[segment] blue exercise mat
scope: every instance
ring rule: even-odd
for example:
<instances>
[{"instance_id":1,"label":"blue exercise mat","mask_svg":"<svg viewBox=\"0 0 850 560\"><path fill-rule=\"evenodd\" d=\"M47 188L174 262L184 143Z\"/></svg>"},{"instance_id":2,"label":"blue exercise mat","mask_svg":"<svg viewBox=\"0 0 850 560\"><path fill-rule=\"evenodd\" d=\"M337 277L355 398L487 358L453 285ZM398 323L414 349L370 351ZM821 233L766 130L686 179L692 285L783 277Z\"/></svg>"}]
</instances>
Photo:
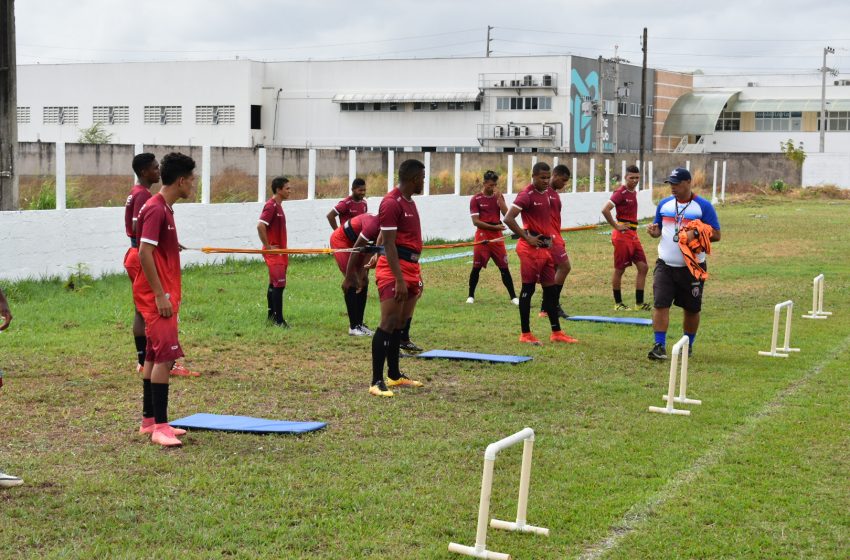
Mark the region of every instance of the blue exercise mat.
<instances>
[{"instance_id":1,"label":"blue exercise mat","mask_svg":"<svg viewBox=\"0 0 850 560\"><path fill-rule=\"evenodd\" d=\"M526 356L502 355L443 350L432 350L419 354L415 357L434 359L440 358L445 359L455 359L468 360L516 364L532 360L532 357Z\"/></svg>"},{"instance_id":2,"label":"blue exercise mat","mask_svg":"<svg viewBox=\"0 0 850 560\"><path fill-rule=\"evenodd\" d=\"M324 428L327 424L323 422L303 422L275 420L243 416L224 415L199 413L183 418L169 422L172 426L187 429L198 429L254 433L263 434L276 433L299 434L318 430Z\"/></svg>"},{"instance_id":3,"label":"blue exercise mat","mask_svg":"<svg viewBox=\"0 0 850 560\"><path fill-rule=\"evenodd\" d=\"M576 321L585 321L607 323L614 323L647 326L651 326L653 322L649 319L632 317L617 317L595 316L570 316L567 320Z\"/></svg>"}]
</instances>

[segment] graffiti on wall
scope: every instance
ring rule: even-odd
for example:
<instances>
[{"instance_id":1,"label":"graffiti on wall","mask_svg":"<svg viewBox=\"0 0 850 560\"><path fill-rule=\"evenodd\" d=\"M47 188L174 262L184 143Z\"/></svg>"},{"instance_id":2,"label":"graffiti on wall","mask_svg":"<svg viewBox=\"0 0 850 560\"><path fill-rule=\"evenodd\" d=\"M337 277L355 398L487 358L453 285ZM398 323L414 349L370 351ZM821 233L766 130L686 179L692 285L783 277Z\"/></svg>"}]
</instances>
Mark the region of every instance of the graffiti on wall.
<instances>
[{"instance_id":1,"label":"graffiti on wall","mask_svg":"<svg viewBox=\"0 0 850 560\"><path fill-rule=\"evenodd\" d=\"M591 69L583 78L577 69L573 68L571 74L571 97L570 110L572 117L572 152L587 153L596 149L595 134L592 115L585 114L582 110L582 105L586 100L599 102L599 74Z\"/></svg>"}]
</instances>

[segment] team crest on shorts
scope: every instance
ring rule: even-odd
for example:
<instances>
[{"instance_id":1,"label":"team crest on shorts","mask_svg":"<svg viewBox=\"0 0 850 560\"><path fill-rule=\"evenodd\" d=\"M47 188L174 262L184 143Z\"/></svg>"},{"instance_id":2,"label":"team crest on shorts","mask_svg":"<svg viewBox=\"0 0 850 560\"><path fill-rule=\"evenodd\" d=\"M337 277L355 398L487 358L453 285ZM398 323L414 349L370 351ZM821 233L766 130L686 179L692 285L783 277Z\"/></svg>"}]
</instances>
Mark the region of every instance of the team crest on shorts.
<instances>
[{"instance_id":1,"label":"team crest on shorts","mask_svg":"<svg viewBox=\"0 0 850 560\"><path fill-rule=\"evenodd\" d=\"M697 299L700 295L700 288L699 284L697 284L692 287L692 296Z\"/></svg>"}]
</instances>

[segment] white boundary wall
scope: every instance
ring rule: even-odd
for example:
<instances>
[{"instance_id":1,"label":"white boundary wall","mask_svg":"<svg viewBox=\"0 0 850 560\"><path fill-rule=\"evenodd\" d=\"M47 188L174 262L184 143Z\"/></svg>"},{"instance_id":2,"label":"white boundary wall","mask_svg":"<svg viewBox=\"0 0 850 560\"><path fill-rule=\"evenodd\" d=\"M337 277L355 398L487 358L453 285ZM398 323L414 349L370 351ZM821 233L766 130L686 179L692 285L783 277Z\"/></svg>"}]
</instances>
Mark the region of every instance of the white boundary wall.
<instances>
[{"instance_id":1,"label":"white boundary wall","mask_svg":"<svg viewBox=\"0 0 850 560\"><path fill-rule=\"evenodd\" d=\"M56 276L67 277L78 264L85 264L93 276L123 272L123 257L129 245L123 229L124 207L0 212L0 279L15 280ZM207 204L186 203L175 205L175 218L181 243L188 247L212 246L216 247L259 248L256 226L262 203ZM437 195L416 197L425 239L437 238L451 240L470 239L474 232L469 215L469 196ZM331 199L293 201L284 203L288 229L288 243L290 247L311 248L327 247L331 232L325 216L337 200ZM600 210L611 193L563 193L563 227L600 223L602 219ZM208 255L195 251L185 251L182 256L183 264L216 262L224 259L225 255ZM654 216L651 190L642 190L638 197L641 218ZM376 213L381 199L369 198L369 210ZM509 204L515 195L505 195Z\"/></svg>"},{"instance_id":2,"label":"white boundary wall","mask_svg":"<svg viewBox=\"0 0 850 560\"><path fill-rule=\"evenodd\" d=\"M802 184L807 187L833 185L842 188L850 188L850 153L809 153L804 161L802 171Z\"/></svg>"}]
</instances>

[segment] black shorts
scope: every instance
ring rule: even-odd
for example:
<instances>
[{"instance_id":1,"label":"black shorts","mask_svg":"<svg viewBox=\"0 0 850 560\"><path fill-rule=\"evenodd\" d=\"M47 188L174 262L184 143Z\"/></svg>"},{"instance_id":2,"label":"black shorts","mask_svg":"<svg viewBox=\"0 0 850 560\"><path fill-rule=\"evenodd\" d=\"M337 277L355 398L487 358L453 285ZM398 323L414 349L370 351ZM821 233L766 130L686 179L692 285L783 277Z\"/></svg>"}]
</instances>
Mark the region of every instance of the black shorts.
<instances>
[{"instance_id":1,"label":"black shorts","mask_svg":"<svg viewBox=\"0 0 850 560\"><path fill-rule=\"evenodd\" d=\"M677 267L671 267L662 260L658 258L654 271L653 285L654 299L654 308L670 308L673 304L693 313L699 313L701 309L704 281L698 280L692 276L687 266ZM699 264L703 270L707 270L707 263Z\"/></svg>"}]
</instances>

